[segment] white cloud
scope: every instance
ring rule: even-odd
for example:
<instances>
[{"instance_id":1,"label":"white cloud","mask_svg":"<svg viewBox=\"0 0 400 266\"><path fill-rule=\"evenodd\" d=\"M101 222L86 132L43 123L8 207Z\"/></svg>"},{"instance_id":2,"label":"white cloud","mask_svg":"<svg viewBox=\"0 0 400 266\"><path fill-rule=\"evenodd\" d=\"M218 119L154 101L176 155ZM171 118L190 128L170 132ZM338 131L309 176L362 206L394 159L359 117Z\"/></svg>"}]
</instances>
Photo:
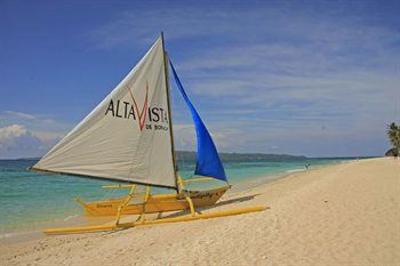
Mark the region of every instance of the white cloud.
<instances>
[{"instance_id":1,"label":"white cloud","mask_svg":"<svg viewBox=\"0 0 400 266\"><path fill-rule=\"evenodd\" d=\"M0 158L40 157L45 153L65 135L67 131L71 129L71 125L67 123L59 122L52 118L45 115L31 114L15 111L5 111L0 113Z\"/></svg>"},{"instance_id":2,"label":"white cloud","mask_svg":"<svg viewBox=\"0 0 400 266\"><path fill-rule=\"evenodd\" d=\"M392 45L400 39L399 31L385 25L368 23L371 16L360 16L362 7L355 5L352 12L344 12L339 5L329 5L321 9L305 5L268 3L238 8L233 4L229 7L218 4L211 9L200 6L160 8L127 10L99 29L93 36L102 48L118 47L133 44L139 46L151 42L161 25L166 34L167 46L171 55L177 54L180 60L173 60L187 89L214 135L217 144L222 150L269 151L271 147L278 146L285 152L294 152L318 155L325 154L336 155L350 154L343 144L362 142L352 153L371 154L370 146L380 147L372 153L378 154L386 148L384 128L388 121L395 120L400 100L398 65L400 58L399 48ZM177 128L177 146L189 147L193 140L188 128ZM335 143L325 149L326 143Z\"/></svg>"},{"instance_id":3,"label":"white cloud","mask_svg":"<svg viewBox=\"0 0 400 266\"><path fill-rule=\"evenodd\" d=\"M52 136L55 138L58 138L64 135L67 131L71 129L71 124L65 122L59 121L47 115L37 114L30 114L22 112L16 111L9 111L0 112L0 127L8 126L13 124L17 124L24 125L31 132L38 137L42 139L47 139Z\"/></svg>"},{"instance_id":4,"label":"white cloud","mask_svg":"<svg viewBox=\"0 0 400 266\"><path fill-rule=\"evenodd\" d=\"M23 125L14 124L12 125L0 128L0 158L9 158L34 157L41 156L48 147L39 139L35 136Z\"/></svg>"},{"instance_id":5,"label":"white cloud","mask_svg":"<svg viewBox=\"0 0 400 266\"><path fill-rule=\"evenodd\" d=\"M161 29L165 31L168 49L171 56L177 56L176 67L188 91L214 137L219 148L229 151L247 151L301 153L313 155L379 154L384 151L386 143L384 130L385 124L392 120L398 120L400 101L398 66L400 59L399 41L400 35L397 29L383 23L371 23L372 12L360 12L358 3L353 3L351 11L343 9L344 4L323 3L324 8L313 8L319 5L293 2L260 4L242 6L214 4L210 7L198 6L194 3L186 7L170 5L157 8L144 5L116 14L113 19L90 34L98 49L124 49L139 46L142 52L156 37ZM31 135L48 144L64 135L72 125L59 122L53 117L14 111L0 112L0 127L6 127L16 123L25 127ZM194 149L194 131L188 119L176 120L179 124L174 127L177 149ZM355 149L349 151L345 146Z\"/></svg>"},{"instance_id":6,"label":"white cloud","mask_svg":"<svg viewBox=\"0 0 400 266\"><path fill-rule=\"evenodd\" d=\"M102 48L109 48L118 45L151 43L161 30L167 33L168 40L180 39L190 37L197 37L207 35L217 34L223 30L227 31L231 28L226 24L218 23L223 20L234 14L229 15L223 12L217 10L192 7L174 7L170 4L169 8L156 8L146 9L136 8L119 13L115 18L108 23L97 29L90 34L97 47ZM208 26L213 23L213 27Z\"/></svg>"},{"instance_id":7,"label":"white cloud","mask_svg":"<svg viewBox=\"0 0 400 266\"><path fill-rule=\"evenodd\" d=\"M10 111L5 111L4 113L11 116L17 117L23 119L33 120L38 119L33 115L29 114L20 112Z\"/></svg>"},{"instance_id":8,"label":"white cloud","mask_svg":"<svg viewBox=\"0 0 400 266\"><path fill-rule=\"evenodd\" d=\"M14 125L9 126L4 128L0 128L0 143L6 142L10 139L24 135L28 132L27 131L25 127L21 125L14 124Z\"/></svg>"}]
</instances>

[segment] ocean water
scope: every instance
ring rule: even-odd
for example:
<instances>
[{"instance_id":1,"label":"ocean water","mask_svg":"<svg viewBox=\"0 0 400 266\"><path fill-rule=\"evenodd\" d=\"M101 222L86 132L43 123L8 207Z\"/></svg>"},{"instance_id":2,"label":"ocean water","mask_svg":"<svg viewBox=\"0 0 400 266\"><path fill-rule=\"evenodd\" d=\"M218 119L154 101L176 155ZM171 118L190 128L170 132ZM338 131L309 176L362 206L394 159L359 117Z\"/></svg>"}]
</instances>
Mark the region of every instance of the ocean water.
<instances>
[{"instance_id":1,"label":"ocean water","mask_svg":"<svg viewBox=\"0 0 400 266\"><path fill-rule=\"evenodd\" d=\"M67 220L81 214L81 209L73 199L78 196L86 200L98 200L126 194L125 190L105 190L100 186L111 184L113 182L70 176L44 174L27 171L26 169L34 164L36 160L0 160L0 235L22 229L27 230L37 229L46 224L53 222ZM351 158L336 158L334 159L313 159L286 161L256 161L224 162L225 169L230 183L235 187L262 178L273 179L290 172L303 170L306 163L311 164L311 168L329 164L337 164ZM178 161L181 177L190 178L195 166L195 162Z\"/></svg>"}]
</instances>

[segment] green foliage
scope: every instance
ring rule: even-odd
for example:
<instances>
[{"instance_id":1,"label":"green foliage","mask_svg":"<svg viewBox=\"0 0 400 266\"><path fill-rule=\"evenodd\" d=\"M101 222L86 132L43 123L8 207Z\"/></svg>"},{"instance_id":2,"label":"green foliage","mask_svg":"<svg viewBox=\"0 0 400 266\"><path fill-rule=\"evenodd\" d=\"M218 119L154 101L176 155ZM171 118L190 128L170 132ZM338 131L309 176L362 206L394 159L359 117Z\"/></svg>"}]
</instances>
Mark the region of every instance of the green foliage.
<instances>
[{"instance_id":1,"label":"green foliage","mask_svg":"<svg viewBox=\"0 0 400 266\"><path fill-rule=\"evenodd\" d=\"M391 144L393 145L393 148L397 150L397 154L399 154L400 152L400 125L395 124L397 123L392 122L389 126L388 124L387 134Z\"/></svg>"}]
</instances>

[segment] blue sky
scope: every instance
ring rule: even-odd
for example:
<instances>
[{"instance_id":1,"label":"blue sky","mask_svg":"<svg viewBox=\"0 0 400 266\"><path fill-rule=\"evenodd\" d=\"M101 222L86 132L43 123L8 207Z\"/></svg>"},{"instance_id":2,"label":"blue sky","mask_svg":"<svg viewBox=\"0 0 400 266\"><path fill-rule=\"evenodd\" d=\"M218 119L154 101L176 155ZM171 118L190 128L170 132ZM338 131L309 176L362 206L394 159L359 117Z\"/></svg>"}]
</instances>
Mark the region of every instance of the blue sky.
<instances>
[{"instance_id":1,"label":"blue sky","mask_svg":"<svg viewBox=\"0 0 400 266\"><path fill-rule=\"evenodd\" d=\"M310 156L347 156L382 155L389 146L385 134L386 124L400 119L400 1L192 1L18 1L0 1L0 158L40 156L98 104L136 63L163 29L166 37L167 49L188 92L214 137L220 151L304 154ZM181 149L193 149L193 130L188 113L178 98L174 97L174 115L177 147Z\"/></svg>"}]
</instances>

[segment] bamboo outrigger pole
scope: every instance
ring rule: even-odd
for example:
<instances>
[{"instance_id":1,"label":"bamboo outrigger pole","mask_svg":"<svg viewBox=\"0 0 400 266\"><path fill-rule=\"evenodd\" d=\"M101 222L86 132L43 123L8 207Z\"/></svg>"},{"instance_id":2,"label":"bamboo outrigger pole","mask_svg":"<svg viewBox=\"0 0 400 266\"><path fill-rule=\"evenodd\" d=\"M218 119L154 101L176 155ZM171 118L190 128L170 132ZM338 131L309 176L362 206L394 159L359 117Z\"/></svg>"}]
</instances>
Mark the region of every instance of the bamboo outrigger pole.
<instances>
[{"instance_id":1,"label":"bamboo outrigger pole","mask_svg":"<svg viewBox=\"0 0 400 266\"><path fill-rule=\"evenodd\" d=\"M170 223L185 222L204 219L208 219L221 217L238 215L255 212L259 212L269 208L264 206L256 206L252 207L249 207L237 209L225 210L207 213L203 213L195 215L187 215L170 218L164 218L153 220L144 220L140 222L136 222L120 223L116 226L114 223L110 224L88 226L76 227L54 228L45 230L44 233L50 235L70 234L85 233L89 233L109 231L114 231L131 228L139 226L153 225Z\"/></svg>"}]
</instances>

